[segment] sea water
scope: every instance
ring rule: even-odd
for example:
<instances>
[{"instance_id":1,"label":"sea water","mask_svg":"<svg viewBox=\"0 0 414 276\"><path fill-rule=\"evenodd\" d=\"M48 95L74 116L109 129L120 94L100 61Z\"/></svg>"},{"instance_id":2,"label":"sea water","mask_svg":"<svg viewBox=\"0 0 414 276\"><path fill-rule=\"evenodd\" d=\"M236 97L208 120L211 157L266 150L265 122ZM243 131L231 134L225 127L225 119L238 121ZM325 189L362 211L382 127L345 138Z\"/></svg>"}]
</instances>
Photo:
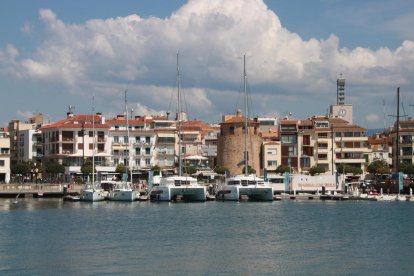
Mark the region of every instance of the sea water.
<instances>
[{"instance_id":1,"label":"sea water","mask_svg":"<svg viewBox=\"0 0 414 276\"><path fill-rule=\"evenodd\" d=\"M414 202L325 201L313 200L302 201L286 200L270 202L215 202L193 203L111 202L65 202L60 199L20 199L17 204L13 204L14 200L0 199L0 275L99 275L103 274L128 275L372 275L412 275L414 271L414 241L413 237L414 223Z\"/></svg>"}]
</instances>

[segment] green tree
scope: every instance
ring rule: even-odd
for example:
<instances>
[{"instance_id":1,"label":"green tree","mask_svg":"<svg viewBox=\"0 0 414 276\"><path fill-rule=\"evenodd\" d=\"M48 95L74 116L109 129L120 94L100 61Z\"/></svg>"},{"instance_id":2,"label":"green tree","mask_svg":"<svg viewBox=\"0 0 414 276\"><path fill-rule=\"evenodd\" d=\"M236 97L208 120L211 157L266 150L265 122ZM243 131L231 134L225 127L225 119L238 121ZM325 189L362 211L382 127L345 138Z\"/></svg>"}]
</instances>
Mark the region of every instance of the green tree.
<instances>
[{"instance_id":1,"label":"green tree","mask_svg":"<svg viewBox=\"0 0 414 276\"><path fill-rule=\"evenodd\" d=\"M14 174L20 174L25 175L30 172L31 168L31 166L30 162L21 162L11 167L11 172Z\"/></svg>"},{"instance_id":2,"label":"green tree","mask_svg":"<svg viewBox=\"0 0 414 276\"><path fill-rule=\"evenodd\" d=\"M11 173L18 175L17 179L20 183L22 177L26 176L30 171L32 166L30 162L21 162L14 165L9 169L11 169Z\"/></svg>"},{"instance_id":3,"label":"green tree","mask_svg":"<svg viewBox=\"0 0 414 276\"><path fill-rule=\"evenodd\" d=\"M400 167L401 171L405 174L411 175L414 174L414 165L412 164L405 163L401 163Z\"/></svg>"},{"instance_id":4,"label":"green tree","mask_svg":"<svg viewBox=\"0 0 414 276\"><path fill-rule=\"evenodd\" d=\"M184 172L189 175L191 175L197 172L197 171L196 167L192 166L188 166L190 167L186 167L184 168Z\"/></svg>"},{"instance_id":5,"label":"green tree","mask_svg":"<svg viewBox=\"0 0 414 276\"><path fill-rule=\"evenodd\" d=\"M123 164L118 164L116 168L115 172L119 174L127 173L128 170L127 169L125 165Z\"/></svg>"},{"instance_id":6,"label":"green tree","mask_svg":"<svg viewBox=\"0 0 414 276\"><path fill-rule=\"evenodd\" d=\"M156 172L160 172L161 170L161 168L157 165L155 165L153 166L149 169L155 173Z\"/></svg>"},{"instance_id":7,"label":"green tree","mask_svg":"<svg viewBox=\"0 0 414 276\"><path fill-rule=\"evenodd\" d=\"M277 173L281 174L286 172L290 173L291 171L291 167L282 164L280 165L276 168L276 173Z\"/></svg>"},{"instance_id":8,"label":"green tree","mask_svg":"<svg viewBox=\"0 0 414 276\"><path fill-rule=\"evenodd\" d=\"M379 174L384 174L389 172L389 166L386 161L382 160L376 160L374 161L368 165L367 169L369 173L376 175Z\"/></svg>"},{"instance_id":9,"label":"green tree","mask_svg":"<svg viewBox=\"0 0 414 276\"><path fill-rule=\"evenodd\" d=\"M315 165L316 166L311 167L309 170L309 172L311 176L318 175L322 173L325 173L326 171L327 170L323 167Z\"/></svg>"},{"instance_id":10,"label":"green tree","mask_svg":"<svg viewBox=\"0 0 414 276\"><path fill-rule=\"evenodd\" d=\"M227 170L228 169L222 166L217 166L214 168L214 172L218 174L223 175L226 173Z\"/></svg>"},{"instance_id":11,"label":"green tree","mask_svg":"<svg viewBox=\"0 0 414 276\"><path fill-rule=\"evenodd\" d=\"M85 175L89 175L93 173L91 172L96 172L96 168L94 171L93 165L91 161L87 161L82 165L81 170L81 172Z\"/></svg>"},{"instance_id":12,"label":"green tree","mask_svg":"<svg viewBox=\"0 0 414 276\"><path fill-rule=\"evenodd\" d=\"M256 170L252 167L249 165L247 167L247 173L250 174L255 174L256 172ZM245 167L244 166L242 172L244 175L245 169Z\"/></svg>"},{"instance_id":13,"label":"green tree","mask_svg":"<svg viewBox=\"0 0 414 276\"><path fill-rule=\"evenodd\" d=\"M53 175L54 178L57 178L59 174L61 174L65 173L65 167L61 164L55 163L51 163L46 166L46 172L52 175ZM51 180L52 182L52 179Z\"/></svg>"}]
</instances>

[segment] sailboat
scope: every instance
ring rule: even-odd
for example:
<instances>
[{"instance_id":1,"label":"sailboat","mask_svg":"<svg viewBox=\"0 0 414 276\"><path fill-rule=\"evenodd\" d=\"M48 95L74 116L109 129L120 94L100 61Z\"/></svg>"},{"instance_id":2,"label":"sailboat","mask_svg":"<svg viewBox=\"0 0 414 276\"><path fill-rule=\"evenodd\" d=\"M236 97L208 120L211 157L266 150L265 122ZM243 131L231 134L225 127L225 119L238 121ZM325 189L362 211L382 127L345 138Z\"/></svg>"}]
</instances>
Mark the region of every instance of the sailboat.
<instances>
[{"instance_id":1,"label":"sailboat","mask_svg":"<svg viewBox=\"0 0 414 276\"><path fill-rule=\"evenodd\" d=\"M262 178L258 177L254 174L248 174L248 152L247 148L248 144L247 138L248 128L248 117L247 110L248 112L247 103L248 102L247 95L247 85L246 62L246 57L244 54L244 74L243 78L244 88L244 106L245 110L244 133L245 138L244 161L245 166L244 169L244 174L226 178L225 183L218 188L217 195L217 199L238 201L245 198L249 200L266 201L273 201L273 188Z\"/></svg>"},{"instance_id":2,"label":"sailboat","mask_svg":"<svg viewBox=\"0 0 414 276\"><path fill-rule=\"evenodd\" d=\"M100 184L101 183L95 183L95 149L96 145L95 140L95 124L94 117L95 119L94 108L94 103L93 104L92 107L92 126L93 140L92 161L92 183L90 184L86 184L84 188L84 189L81 190L80 199L82 201L94 202L97 201L103 201L106 197L108 193L108 192L103 189L102 188ZM92 101L94 102L94 96Z\"/></svg>"},{"instance_id":3,"label":"sailboat","mask_svg":"<svg viewBox=\"0 0 414 276\"><path fill-rule=\"evenodd\" d=\"M177 88L178 100L177 115L178 125L177 132L179 149L178 150L178 160L179 166L177 175L167 177L159 176L154 176L154 186L151 192L150 196L152 200L163 201L168 201L180 199L186 201L206 201L207 191L206 186L199 184L196 178L182 175L181 138L182 119L181 96L181 79L179 67L179 55L177 52Z\"/></svg>"},{"instance_id":4,"label":"sailboat","mask_svg":"<svg viewBox=\"0 0 414 276\"><path fill-rule=\"evenodd\" d=\"M108 199L114 201L135 201L137 198L137 191L133 188L131 183L127 181L127 177L124 177L122 181L123 182L113 182L114 185L113 189L110 190L108 194ZM129 147L129 126L128 121L127 98L127 89L125 92L125 117L126 121L127 139L126 144L128 148L128 152L130 152ZM128 164L132 163L131 162L129 154L128 155ZM125 176L127 176L128 166L125 166L126 171ZM132 173L131 175L131 181L132 179Z\"/></svg>"}]
</instances>

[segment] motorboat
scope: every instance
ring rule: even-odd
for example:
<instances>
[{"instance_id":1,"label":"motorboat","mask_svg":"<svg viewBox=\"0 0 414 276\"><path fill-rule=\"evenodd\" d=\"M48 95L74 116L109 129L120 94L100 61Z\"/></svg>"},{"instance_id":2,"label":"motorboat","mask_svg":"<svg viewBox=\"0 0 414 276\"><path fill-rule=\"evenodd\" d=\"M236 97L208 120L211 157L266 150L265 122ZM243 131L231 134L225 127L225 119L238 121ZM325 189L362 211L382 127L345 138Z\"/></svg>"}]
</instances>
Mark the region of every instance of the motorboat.
<instances>
[{"instance_id":1,"label":"motorboat","mask_svg":"<svg viewBox=\"0 0 414 276\"><path fill-rule=\"evenodd\" d=\"M110 181L105 181L100 185L109 187L108 192L107 199L113 201L133 201L137 200L137 197L138 191L134 190L130 182Z\"/></svg>"},{"instance_id":2,"label":"motorboat","mask_svg":"<svg viewBox=\"0 0 414 276\"><path fill-rule=\"evenodd\" d=\"M207 194L207 190L206 186L202 185L197 182L197 179L189 176L181 176L176 175L172 176L164 177L158 176L154 176L154 185L150 193L151 200L162 201L174 201L180 199L184 201L206 201Z\"/></svg>"},{"instance_id":3,"label":"motorboat","mask_svg":"<svg viewBox=\"0 0 414 276\"><path fill-rule=\"evenodd\" d=\"M241 199L255 200L260 201L271 201L274 199L273 194L273 188L266 182L261 178L252 174L250 175L239 175L226 179L225 184L219 187L216 198L224 200L230 200L237 201Z\"/></svg>"}]
</instances>

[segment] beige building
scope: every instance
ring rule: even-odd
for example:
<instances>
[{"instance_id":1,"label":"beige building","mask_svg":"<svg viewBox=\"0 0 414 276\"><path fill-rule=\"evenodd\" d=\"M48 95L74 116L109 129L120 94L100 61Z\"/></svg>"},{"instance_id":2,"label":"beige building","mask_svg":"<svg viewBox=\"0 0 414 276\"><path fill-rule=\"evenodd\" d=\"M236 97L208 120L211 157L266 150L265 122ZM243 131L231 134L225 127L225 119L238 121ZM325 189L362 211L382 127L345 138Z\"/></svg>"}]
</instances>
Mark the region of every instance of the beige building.
<instances>
[{"instance_id":1,"label":"beige building","mask_svg":"<svg viewBox=\"0 0 414 276\"><path fill-rule=\"evenodd\" d=\"M371 151L368 147L368 138L366 135L366 129L349 123L343 119L337 117L333 118L324 116L315 116L306 120L282 120L280 123L280 133L282 145L282 164L290 165L294 172L303 173L308 171L311 167L316 166L323 167L329 173L334 174L339 163L360 168L364 171L368 161L366 158Z\"/></svg>"},{"instance_id":2,"label":"beige building","mask_svg":"<svg viewBox=\"0 0 414 276\"><path fill-rule=\"evenodd\" d=\"M229 170L230 174L233 175L243 174L245 165L245 152L247 152L248 165L252 167L256 172L257 176L261 174L260 165L260 155L262 143L262 139L259 135L259 123L254 120L244 118L239 110L236 115L225 115L220 125L221 129L218 139L217 152L217 165L224 167ZM246 136L245 127L247 122L247 134Z\"/></svg>"},{"instance_id":3,"label":"beige building","mask_svg":"<svg viewBox=\"0 0 414 276\"><path fill-rule=\"evenodd\" d=\"M27 122L23 122L19 120L13 120L9 122L8 129L10 137L10 159L11 165L15 165L19 162L28 161L33 161L31 160L27 159L27 154L24 153L29 149L24 147L27 146L22 140L22 131L29 130L36 130L40 128L43 124L43 114L39 113L30 118ZM31 137L26 138L31 140Z\"/></svg>"},{"instance_id":4,"label":"beige building","mask_svg":"<svg viewBox=\"0 0 414 276\"><path fill-rule=\"evenodd\" d=\"M270 172L275 172L277 168L281 163L281 144L280 142L272 141L264 141L262 147L262 168L267 170L265 171Z\"/></svg>"}]
</instances>

